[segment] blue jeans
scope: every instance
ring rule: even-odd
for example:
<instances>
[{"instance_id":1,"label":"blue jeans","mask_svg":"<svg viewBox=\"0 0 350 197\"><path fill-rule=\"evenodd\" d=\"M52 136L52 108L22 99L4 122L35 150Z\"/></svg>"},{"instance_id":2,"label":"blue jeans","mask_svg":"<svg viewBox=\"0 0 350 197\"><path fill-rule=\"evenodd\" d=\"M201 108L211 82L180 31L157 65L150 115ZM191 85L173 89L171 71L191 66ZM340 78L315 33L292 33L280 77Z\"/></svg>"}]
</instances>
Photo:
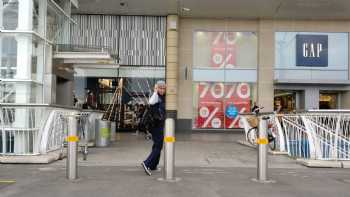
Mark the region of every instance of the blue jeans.
<instances>
[{"instance_id":1,"label":"blue jeans","mask_svg":"<svg viewBox=\"0 0 350 197\"><path fill-rule=\"evenodd\" d=\"M161 154L161 152L163 145L163 137L164 139L163 129L165 128L161 127L156 127L151 129L152 140L153 142L152 150L150 154L146 160L144 162L146 166L152 170L153 170L157 169L157 165L158 166Z\"/></svg>"}]
</instances>

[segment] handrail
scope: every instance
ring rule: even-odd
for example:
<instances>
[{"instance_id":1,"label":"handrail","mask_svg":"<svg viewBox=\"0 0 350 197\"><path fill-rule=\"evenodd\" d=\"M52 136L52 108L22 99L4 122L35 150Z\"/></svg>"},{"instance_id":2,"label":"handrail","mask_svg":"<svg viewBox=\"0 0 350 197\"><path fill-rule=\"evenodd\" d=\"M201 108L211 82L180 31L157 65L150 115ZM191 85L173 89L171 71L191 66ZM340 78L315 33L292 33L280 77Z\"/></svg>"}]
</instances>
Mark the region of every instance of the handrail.
<instances>
[{"instance_id":1,"label":"handrail","mask_svg":"<svg viewBox=\"0 0 350 197\"><path fill-rule=\"evenodd\" d=\"M24 103L23 104L17 103L0 103L0 107L41 107L58 108L64 109L75 110L81 112L93 112L102 113L106 112L102 110L86 109L83 109L72 106L61 105L53 104L48 104L32 103L28 104Z\"/></svg>"},{"instance_id":2,"label":"handrail","mask_svg":"<svg viewBox=\"0 0 350 197\"><path fill-rule=\"evenodd\" d=\"M258 116L264 115L268 115L275 114L275 112L260 112L259 111ZM239 113L239 115L244 115L242 116L247 115L256 115L256 113L250 112L245 112L243 113Z\"/></svg>"}]
</instances>

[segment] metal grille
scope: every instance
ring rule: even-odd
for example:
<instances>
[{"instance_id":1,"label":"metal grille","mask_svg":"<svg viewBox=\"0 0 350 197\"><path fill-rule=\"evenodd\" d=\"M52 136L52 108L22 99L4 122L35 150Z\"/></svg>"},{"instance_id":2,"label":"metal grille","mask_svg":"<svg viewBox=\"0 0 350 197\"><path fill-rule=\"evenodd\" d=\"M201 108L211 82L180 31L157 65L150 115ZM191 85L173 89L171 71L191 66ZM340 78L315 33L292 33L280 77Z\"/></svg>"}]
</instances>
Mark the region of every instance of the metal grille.
<instances>
[{"instance_id":1,"label":"metal grille","mask_svg":"<svg viewBox=\"0 0 350 197\"><path fill-rule=\"evenodd\" d=\"M72 17L77 23L77 25L72 25L71 32L71 40L73 45L110 47L113 54L119 54L121 65L155 66L165 66L165 46L166 24L166 17L144 16L123 16L101 15L73 15Z\"/></svg>"}]
</instances>

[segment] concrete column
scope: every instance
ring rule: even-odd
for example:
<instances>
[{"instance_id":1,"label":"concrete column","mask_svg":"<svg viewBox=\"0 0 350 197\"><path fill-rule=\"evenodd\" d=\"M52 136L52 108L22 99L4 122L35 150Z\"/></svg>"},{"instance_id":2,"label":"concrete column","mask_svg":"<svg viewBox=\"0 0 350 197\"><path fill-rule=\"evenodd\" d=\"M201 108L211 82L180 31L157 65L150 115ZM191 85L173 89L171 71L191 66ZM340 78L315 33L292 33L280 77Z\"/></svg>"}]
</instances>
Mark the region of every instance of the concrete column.
<instances>
[{"instance_id":1,"label":"concrete column","mask_svg":"<svg viewBox=\"0 0 350 197\"><path fill-rule=\"evenodd\" d=\"M273 111L274 89L273 78L274 80L274 49L275 51L274 42L274 27L273 20L260 20L259 24L258 41L258 74L257 88L258 86L257 104L264 107L263 111L267 111L269 112Z\"/></svg>"},{"instance_id":2,"label":"concrete column","mask_svg":"<svg viewBox=\"0 0 350 197\"><path fill-rule=\"evenodd\" d=\"M20 2L19 0L18 11L18 24L17 29L20 30L32 30L33 28L33 1L31 0L21 0Z\"/></svg>"},{"instance_id":3,"label":"concrete column","mask_svg":"<svg viewBox=\"0 0 350 197\"><path fill-rule=\"evenodd\" d=\"M170 118L176 119L177 113L177 95L178 73L178 35L179 17L176 15L169 15L167 18L167 32L166 41L167 39L166 46L167 53L166 60L166 80L167 86L166 107L167 113Z\"/></svg>"},{"instance_id":4,"label":"concrete column","mask_svg":"<svg viewBox=\"0 0 350 197\"><path fill-rule=\"evenodd\" d=\"M305 89L304 97L305 101L305 110L314 109L319 109L319 89L312 87Z\"/></svg>"},{"instance_id":5,"label":"concrete column","mask_svg":"<svg viewBox=\"0 0 350 197\"><path fill-rule=\"evenodd\" d=\"M16 36L17 46L17 68L15 79L20 80L31 80L32 76L32 49L32 38L29 36L21 35ZM17 30L21 30L26 31L33 29L33 0L20 0L18 6L18 23ZM31 83L24 83L16 83L14 87L16 92L15 103L30 103L31 93ZM25 139L29 139L27 135L32 131L28 131L26 136L25 132L18 133L14 139L14 153L24 153L29 151L29 147L34 143ZM15 112L15 121L13 124L14 127L25 128L29 128L30 119L33 119L35 117L30 117L31 112L27 109L17 109Z\"/></svg>"},{"instance_id":6,"label":"concrete column","mask_svg":"<svg viewBox=\"0 0 350 197\"><path fill-rule=\"evenodd\" d=\"M46 45L45 50L45 59L44 78L43 82L44 84L43 94L44 96L44 103L46 103L51 104L56 103L56 76L53 74L52 69L53 61L52 63L52 58L53 50L52 45Z\"/></svg>"},{"instance_id":7,"label":"concrete column","mask_svg":"<svg viewBox=\"0 0 350 197\"><path fill-rule=\"evenodd\" d=\"M339 107L342 109L350 109L350 91L346 91L342 93L340 97L341 97L341 102Z\"/></svg>"}]
</instances>

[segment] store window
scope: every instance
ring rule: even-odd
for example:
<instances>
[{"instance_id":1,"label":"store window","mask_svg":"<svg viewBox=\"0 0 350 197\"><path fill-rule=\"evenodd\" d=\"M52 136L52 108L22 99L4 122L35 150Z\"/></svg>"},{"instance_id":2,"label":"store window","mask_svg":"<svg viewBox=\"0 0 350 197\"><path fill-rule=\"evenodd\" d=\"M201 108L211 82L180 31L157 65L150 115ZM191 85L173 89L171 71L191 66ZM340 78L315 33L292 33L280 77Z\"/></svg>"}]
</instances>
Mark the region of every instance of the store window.
<instances>
[{"instance_id":1,"label":"store window","mask_svg":"<svg viewBox=\"0 0 350 197\"><path fill-rule=\"evenodd\" d=\"M250 106L252 102L254 93L256 78L257 56L257 38L255 32L220 32L196 31L194 34L194 47L193 66L194 96L193 101L194 105L193 114L193 128L200 129L224 129L239 128L239 113L250 111Z\"/></svg>"},{"instance_id":2,"label":"store window","mask_svg":"<svg viewBox=\"0 0 350 197\"><path fill-rule=\"evenodd\" d=\"M257 37L255 32L217 32L199 31L195 31L194 34L194 49L193 64L195 68L227 69L236 68L256 68L257 64Z\"/></svg>"},{"instance_id":3,"label":"store window","mask_svg":"<svg viewBox=\"0 0 350 197\"><path fill-rule=\"evenodd\" d=\"M333 92L320 92L319 109L337 109L338 107L338 94Z\"/></svg>"},{"instance_id":4,"label":"store window","mask_svg":"<svg viewBox=\"0 0 350 197\"><path fill-rule=\"evenodd\" d=\"M280 80L292 79L297 80L322 80L326 79L331 80L348 80L348 33L332 33L310 32L275 32L275 79Z\"/></svg>"},{"instance_id":5,"label":"store window","mask_svg":"<svg viewBox=\"0 0 350 197\"><path fill-rule=\"evenodd\" d=\"M249 112L252 104L255 100L254 96L256 91L257 46L257 37L255 32L224 32L194 31L193 62L193 129L229 129L242 127L239 123L239 113Z\"/></svg>"},{"instance_id":6,"label":"store window","mask_svg":"<svg viewBox=\"0 0 350 197\"><path fill-rule=\"evenodd\" d=\"M299 106L298 99L297 99L300 93L301 92L290 90L275 90L274 93L274 111L286 113L289 113L294 111L298 109L298 104Z\"/></svg>"}]
</instances>

